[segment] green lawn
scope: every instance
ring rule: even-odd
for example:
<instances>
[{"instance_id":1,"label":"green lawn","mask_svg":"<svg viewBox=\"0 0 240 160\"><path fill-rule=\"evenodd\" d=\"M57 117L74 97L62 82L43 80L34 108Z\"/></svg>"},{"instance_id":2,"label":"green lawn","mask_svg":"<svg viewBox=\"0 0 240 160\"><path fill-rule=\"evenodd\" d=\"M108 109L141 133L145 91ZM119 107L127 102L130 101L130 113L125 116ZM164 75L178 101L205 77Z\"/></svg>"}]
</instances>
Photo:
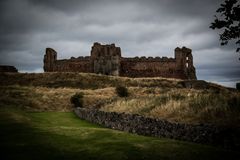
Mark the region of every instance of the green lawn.
<instances>
[{"instance_id":1,"label":"green lawn","mask_svg":"<svg viewBox=\"0 0 240 160\"><path fill-rule=\"evenodd\" d=\"M27 112L16 110L2 109L0 111L0 159L16 159L20 160L35 159L85 159L157 159L187 159L191 160L196 159L235 159L239 158L240 154L232 151L228 151L213 147L191 143L161 138L157 138L147 137L130 134L101 127L79 119L72 112Z\"/></svg>"}]
</instances>

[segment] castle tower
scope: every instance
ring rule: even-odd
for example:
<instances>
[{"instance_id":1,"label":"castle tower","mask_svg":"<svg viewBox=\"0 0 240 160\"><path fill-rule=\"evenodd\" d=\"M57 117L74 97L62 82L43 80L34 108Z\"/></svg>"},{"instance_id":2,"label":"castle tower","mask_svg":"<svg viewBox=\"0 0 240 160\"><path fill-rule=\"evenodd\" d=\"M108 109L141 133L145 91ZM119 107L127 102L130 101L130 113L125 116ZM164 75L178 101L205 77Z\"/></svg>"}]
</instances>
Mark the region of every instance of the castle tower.
<instances>
[{"instance_id":1,"label":"castle tower","mask_svg":"<svg viewBox=\"0 0 240 160\"><path fill-rule=\"evenodd\" d=\"M119 75L120 67L121 52L120 47L116 47L115 44L107 45L102 45L99 43L94 43L93 47L92 45L91 56L91 63L93 67L93 73L108 75L113 75L117 76Z\"/></svg>"},{"instance_id":2,"label":"castle tower","mask_svg":"<svg viewBox=\"0 0 240 160\"><path fill-rule=\"evenodd\" d=\"M184 47L180 48L178 46L175 50L175 52L176 66L178 70L182 70L184 73L186 77L184 78L189 79L198 79L196 78L195 67L193 65L193 61L192 50L188 48Z\"/></svg>"},{"instance_id":3,"label":"castle tower","mask_svg":"<svg viewBox=\"0 0 240 160\"><path fill-rule=\"evenodd\" d=\"M46 52L44 56L44 67L43 67L45 72L50 72L54 71L54 66L55 62L57 59L57 53L54 49L50 48L46 48Z\"/></svg>"}]
</instances>

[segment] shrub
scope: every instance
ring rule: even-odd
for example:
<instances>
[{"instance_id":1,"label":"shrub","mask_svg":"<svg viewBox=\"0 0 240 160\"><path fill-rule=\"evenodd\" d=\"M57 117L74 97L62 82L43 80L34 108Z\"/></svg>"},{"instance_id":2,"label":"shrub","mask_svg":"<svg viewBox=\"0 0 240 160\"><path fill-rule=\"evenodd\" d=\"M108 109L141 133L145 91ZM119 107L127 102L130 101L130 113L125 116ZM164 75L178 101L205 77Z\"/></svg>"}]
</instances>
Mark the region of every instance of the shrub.
<instances>
[{"instance_id":1,"label":"shrub","mask_svg":"<svg viewBox=\"0 0 240 160\"><path fill-rule=\"evenodd\" d=\"M81 92L79 93L77 93L72 96L70 100L73 105L75 106L73 107L83 107L83 95L85 95Z\"/></svg>"},{"instance_id":2,"label":"shrub","mask_svg":"<svg viewBox=\"0 0 240 160\"><path fill-rule=\"evenodd\" d=\"M236 88L239 92L240 90L240 82L238 83L236 83Z\"/></svg>"},{"instance_id":3,"label":"shrub","mask_svg":"<svg viewBox=\"0 0 240 160\"><path fill-rule=\"evenodd\" d=\"M115 89L116 92L119 97L128 97L129 93L128 94L128 89L126 87L122 86L117 86Z\"/></svg>"},{"instance_id":4,"label":"shrub","mask_svg":"<svg viewBox=\"0 0 240 160\"><path fill-rule=\"evenodd\" d=\"M234 96L232 97L230 97L227 101L228 106L230 107L231 111L240 111L240 97Z\"/></svg>"}]
</instances>

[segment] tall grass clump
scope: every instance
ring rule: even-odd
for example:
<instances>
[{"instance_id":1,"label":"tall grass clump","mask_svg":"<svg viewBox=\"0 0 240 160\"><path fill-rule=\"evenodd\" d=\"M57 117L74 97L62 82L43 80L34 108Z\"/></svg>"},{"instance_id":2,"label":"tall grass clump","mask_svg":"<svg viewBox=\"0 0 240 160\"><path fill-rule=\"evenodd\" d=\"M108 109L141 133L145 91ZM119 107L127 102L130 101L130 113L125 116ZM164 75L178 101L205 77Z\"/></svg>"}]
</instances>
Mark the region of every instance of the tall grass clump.
<instances>
[{"instance_id":1,"label":"tall grass clump","mask_svg":"<svg viewBox=\"0 0 240 160\"><path fill-rule=\"evenodd\" d=\"M189 106L193 111L197 113L197 112L208 109L209 110L211 108L220 108L222 110L226 110L228 105L227 104L227 97L223 96L225 95L217 94L213 94L209 93L211 94L198 94L194 96L190 99L189 100Z\"/></svg>"},{"instance_id":2,"label":"tall grass clump","mask_svg":"<svg viewBox=\"0 0 240 160\"><path fill-rule=\"evenodd\" d=\"M164 105L169 101L169 97L164 95L163 96L159 96L153 99L153 104L158 105Z\"/></svg>"},{"instance_id":3,"label":"tall grass clump","mask_svg":"<svg viewBox=\"0 0 240 160\"><path fill-rule=\"evenodd\" d=\"M228 98L227 102L229 109L230 110L236 112L234 111L240 112L240 97L238 96L230 96L232 97Z\"/></svg>"},{"instance_id":4,"label":"tall grass clump","mask_svg":"<svg viewBox=\"0 0 240 160\"><path fill-rule=\"evenodd\" d=\"M80 92L75 94L71 97L71 99L70 100L73 105L75 106L73 107L83 107L83 101L84 93Z\"/></svg>"},{"instance_id":5,"label":"tall grass clump","mask_svg":"<svg viewBox=\"0 0 240 160\"><path fill-rule=\"evenodd\" d=\"M196 113L205 111L218 112L218 111L226 113L238 112L239 114L240 110L240 97L237 95L216 94L215 94L210 93L206 94L199 94L194 96L193 98L189 99L189 108L190 108Z\"/></svg>"},{"instance_id":6,"label":"tall grass clump","mask_svg":"<svg viewBox=\"0 0 240 160\"><path fill-rule=\"evenodd\" d=\"M182 101L187 97L179 93L175 93L171 95L170 94L170 98L175 101Z\"/></svg>"}]
</instances>

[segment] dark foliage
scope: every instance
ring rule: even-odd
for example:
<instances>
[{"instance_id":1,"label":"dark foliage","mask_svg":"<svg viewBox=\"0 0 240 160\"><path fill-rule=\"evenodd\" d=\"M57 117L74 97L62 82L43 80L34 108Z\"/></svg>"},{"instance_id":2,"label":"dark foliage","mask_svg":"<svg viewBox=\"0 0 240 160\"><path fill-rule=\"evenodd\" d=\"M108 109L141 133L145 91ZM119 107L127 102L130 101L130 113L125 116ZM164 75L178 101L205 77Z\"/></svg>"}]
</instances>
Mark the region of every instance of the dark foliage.
<instances>
[{"instance_id":1,"label":"dark foliage","mask_svg":"<svg viewBox=\"0 0 240 160\"><path fill-rule=\"evenodd\" d=\"M70 100L73 105L75 106L73 107L83 107L83 95L85 95L81 92L79 93L77 93L72 96Z\"/></svg>"},{"instance_id":2,"label":"dark foliage","mask_svg":"<svg viewBox=\"0 0 240 160\"><path fill-rule=\"evenodd\" d=\"M234 97L229 98L227 102L229 107L232 109L230 110L236 111L240 111L240 98L236 96Z\"/></svg>"},{"instance_id":3,"label":"dark foliage","mask_svg":"<svg viewBox=\"0 0 240 160\"><path fill-rule=\"evenodd\" d=\"M240 42L240 5L239 0L225 0L225 2L220 6L222 7L218 8L216 12L221 16L218 16L218 18L215 14L215 18L214 22L211 23L210 28L215 29L220 29L224 31L220 34L220 36L221 45L226 45L231 40L236 40L236 45L238 46L236 52L239 52L240 50L240 46L239 48Z\"/></svg>"},{"instance_id":4,"label":"dark foliage","mask_svg":"<svg viewBox=\"0 0 240 160\"><path fill-rule=\"evenodd\" d=\"M236 86L237 90L239 90L240 92L240 82L235 84L237 85Z\"/></svg>"},{"instance_id":5,"label":"dark foliage","mask_svg":"<svg viewBox=\"0 0 240 160\"><path fill-rule=\"evenodd\" d=\"M128 89L124 86L117 86L115 89L118 96L121 97L128 97L129 93L128 94Z\"/></svg>"}]
</instances>

